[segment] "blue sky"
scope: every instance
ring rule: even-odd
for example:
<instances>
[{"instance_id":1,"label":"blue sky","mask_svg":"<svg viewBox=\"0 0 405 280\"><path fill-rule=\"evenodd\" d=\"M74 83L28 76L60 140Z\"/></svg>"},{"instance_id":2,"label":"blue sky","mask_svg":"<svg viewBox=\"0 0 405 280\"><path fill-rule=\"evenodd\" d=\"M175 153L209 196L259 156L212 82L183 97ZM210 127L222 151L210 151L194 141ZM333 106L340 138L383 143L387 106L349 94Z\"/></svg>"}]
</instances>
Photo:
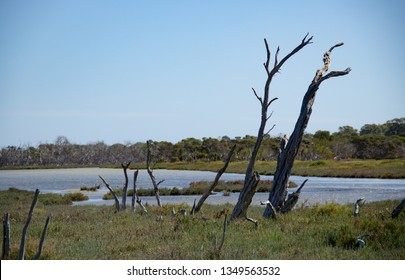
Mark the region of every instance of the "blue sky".
<instances>
[{"instance_id":1,"label":"blue sky","mask_svg":"<svg viewBox=\"0 0 405 280\"><path fill-rule=\"evenodd\" d=\"M271 96L280 98L269 109L275 112L267 125L277 124L272 134L291 133L298 115L303 96L317 69L321 67L323 53L337 42L345 42L344 46L334 50L332 54L331 70L342 70L350 66L353 70L349 75L328 80L319 89L307 131L312 133L318 130L337 131L339 126L350 125L358 129L365 123L382 123L393 118L405 116L404 71L405 20L403 16L405 9L405 1L137 1L44 1L1 0L0 6L0 147L11 145L37 145L41 143L51 143L60 135L66 136L71 142L84 144L102 140L109 144L152 140L176 142L184 138L256 135L260 119L260 107L250 88L262 94L266 75L262 64L266 58L263 38L267 38L273 54L280 45L280 58L297 46L308 31L313 37L313 43L291 58L275 78L271 87Z\"/></svg>"}]
</instances>

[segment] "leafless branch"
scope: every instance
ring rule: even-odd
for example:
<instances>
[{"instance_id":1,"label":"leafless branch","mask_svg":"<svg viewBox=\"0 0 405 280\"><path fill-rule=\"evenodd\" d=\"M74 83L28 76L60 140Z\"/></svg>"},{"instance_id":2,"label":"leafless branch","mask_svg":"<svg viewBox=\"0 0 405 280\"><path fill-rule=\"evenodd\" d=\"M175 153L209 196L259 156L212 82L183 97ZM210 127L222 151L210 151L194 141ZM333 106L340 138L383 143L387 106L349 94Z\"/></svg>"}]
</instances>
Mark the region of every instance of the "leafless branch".
<instances>
[{"instance_id":1,"label":"leafless branch","mask_svg":"<svg viewBox=\"0 0 405 280\"><path fill-rule=\"evenodd\" d=\"M119 201L115 192L110 186L104 178L100 175L99 176L99 177L103 182L107 188L113 196L115 201L115 206L118 212L119 210L120 212L120 208Z\"/></svg>"},{"instance_id":2,"label":"leafless branch","mask_svg":"<svg viewBox=\"0 0 405 280\"><path fill-rule=\"evenodd\" d=\"M263 104L262 98L258 96L254 88L252 88L254 94L261 104Z\"/></svg>"}]
</instances>

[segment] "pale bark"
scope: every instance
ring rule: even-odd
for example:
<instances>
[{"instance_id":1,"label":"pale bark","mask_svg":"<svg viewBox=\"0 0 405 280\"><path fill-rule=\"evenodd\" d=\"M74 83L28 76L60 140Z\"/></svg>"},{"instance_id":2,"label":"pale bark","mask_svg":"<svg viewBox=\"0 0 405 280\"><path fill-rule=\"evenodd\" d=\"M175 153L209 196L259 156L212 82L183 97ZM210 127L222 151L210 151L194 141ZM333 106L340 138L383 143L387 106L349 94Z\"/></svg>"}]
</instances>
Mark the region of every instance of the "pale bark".
<instances>
[{"instance_id":1,"label":"pale bark","mask_svg":"<svg viewBox=\"0 0 405 280\"><path fill-rule=\"evenodd\" d=\"M122 166L125 178L125 181L123 189L122 200L121 210L126 210L126 201L127 197L128 181L129 183L128 177L127 170L129 167L131 163L131 161L126 164L121 163L121 167Z\"/></svg>"}]
</instances>

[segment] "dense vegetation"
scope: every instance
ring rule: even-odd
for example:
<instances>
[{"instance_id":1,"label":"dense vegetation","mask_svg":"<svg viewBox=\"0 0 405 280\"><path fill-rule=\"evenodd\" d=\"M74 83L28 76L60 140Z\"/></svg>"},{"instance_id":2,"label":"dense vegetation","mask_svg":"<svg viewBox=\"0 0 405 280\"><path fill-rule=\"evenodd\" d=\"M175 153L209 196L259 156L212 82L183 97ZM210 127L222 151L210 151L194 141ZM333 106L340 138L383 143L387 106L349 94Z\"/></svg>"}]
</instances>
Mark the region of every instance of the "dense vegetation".
<instances>
[{"instance_id":1,"label":"dense vegetation","mask_svg":"<svg viewBox=\"0 0 405 280\"><path fill-rule=\"evenodd\" d=\"M204 205L201 212L194 217L178 215L172 218L170 212L173 206L178 214L181 208L185 208L189 211L190 207L183 205L148 206L148 215L142 215L138 212L115 212L112 206L66 206L64 200L50 199L48 194L41 194L34 212L27 238L26 259L32 258L36 251L43 226L47 215L52 215L42 253L42 259L115 259L119 260L126 259L351 259L405 259L405 239L402 235L405 231L404 212L396 219L391 219L391 211L400 201L388 201L368 203L361 206L360 215L356 220L353 216L353 205L343 205L331 204L308 207L299 206L290 213L279 216L277 220L262 219L262 207L250 207L249 216L258 220L258 227L245 220L238 220L228 225L224 246L220 252L214 247L215 239L220 243L222 237L224 216L232 210L232 205ZM11 258L15 259L18 251L22 229L25 223L33 195L33 192L14 190L0 191L0 213L10 213L11 233ZM360 250L356 244L356 238L366 233L369 234L364 248Z\"/></svg>"},{"instance_id":2,"label":"dense vegetation","mask_svg":"<svg viewBox=\"0 0 405 280\"><path fill-rule=\"evenodd\" d=\"M388 121L384 124L366 124L358 131L350 126L340 127L338 132L332 133L328 131L318 131L313 134L306 134L296 159L316 161L334 159L405 159L405 118L399 118ZM41 144L35 147L31 146L25 146L19 147L11 146L0 149L0 168L36 166L86 166L115 165L125 162L131 161L135 163L145 162L146 154L146 143L135 143L107 145L103 142L94 143L82 145L70 143L66 137L60 135L53 144ZM237 143L238 147L233 160L238 161L245 161L249 159L252 148L255 142L256 137L247 135L243 137L236 137L232 139L226 136L219 138L206 138L200 139L190 138L182 140L175 144L163 141L153 143L153 156L156 161L163 162L185 162L190 163L198 161L208 162L224 160L232 144ZM257 160L266 161L276 160L279 150L281 137L267 137L263 142Z\"/></svg>"}]
</instances>

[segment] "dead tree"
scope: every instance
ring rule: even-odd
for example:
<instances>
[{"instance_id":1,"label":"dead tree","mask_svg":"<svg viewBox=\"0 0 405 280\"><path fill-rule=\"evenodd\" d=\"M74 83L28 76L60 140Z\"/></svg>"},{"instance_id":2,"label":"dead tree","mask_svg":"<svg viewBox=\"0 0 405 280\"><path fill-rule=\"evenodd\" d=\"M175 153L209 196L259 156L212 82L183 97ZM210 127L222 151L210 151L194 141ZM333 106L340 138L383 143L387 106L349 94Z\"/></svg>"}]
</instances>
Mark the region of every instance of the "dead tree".
<instances>
[{"instance_id":1,"label":"dead tree","mask_svg":"<svg viewBox=\"0 0 405 280\"><path fill-rule=\"evenodd\" d=\"M272 69L270 69L270 63L271 53L266 39L264 39L267 54L267 58L264 67L267 74L267 79L265 84L263 97L260 97L253 88L253 93L260 103L261 107L261 120L256 140L246 171L244 183L244 186L241 191L236 205L235 206L231 215L230 220L246 216L246 213L257 187L260 177L254 170L257 155L264 137L274 128L274 124L270 129L266 131L266 125L271 115L268 114L268 109L270 106L277 98L270 99L270 85L274 76L278 73L285 62L296 53L307 45L311 43L312 37L308 38L308 33L299 45L282 59L278 62L278 57L280 49L277 47L274 64Z\"/></svg>"},{"instance_id":2,"label":"dead tree","mask_svg":"<svg viewBox=\"0 0 405 280\"><path fill-rule=\"evenodd\" d=\"M135 210L135 200L141 208L143 214L147 214L147 211L145 207L142 203L142 202L137 193L137 187L136 183L139 170L136 170L134 173L133 190L132 205L131 209L133 213Z\"/></svg>"},{"instance_id":3,"label":"dead tree","mask_svg":"<svg viewBox=\"0 0 405 280\"><path fill-rule=\"evenodd\" d=\"M288 183L292 168L302 140L304 132L306 128L312 112L312 106L315 100L315 96L321 83L333 77L343 76L348 74L352 70L348 68L342 71L332 71L328 73L330 62L330 54L334 48L342 46L344 43L338 43L332 47L324 54L323 59L324 64L322 69L317 70L315 75L304 96L301 108L301 111L295 126L294 130L285 146L281 148L274 177L272 188L269 195L269 200L276 210L282 209L286 199ZM263 214L264 217L271 217L274 212L268 205ZM303 44L305 39L304 37Z\"/></svg>"},{"instance_id":4,"label":"dead tree","mask_svg":"<svg viewBox=\"0 0 405 280\"><path fill-rule=\"evenodd\" d=\"M210 196L217 185L219 180L222 175L226 170L231 159L234 153L236 147L236 143L231 149L225 161L224 165L218 172L214 180L214 181L204 194L202 196L198 202L194 209L194 213L197 213L201 208L206 199Z\"/></svg>"},{"instance_id":5,"label":"dead tree","mask_svg":"<svg viewBox=\"0 0 405 280\"><path fill-rule=\"evenodd\" d=\"M158 206L162 207L159 191L159 185L165 181L163 180L156 182L156 179L153 174L153 170L151 168L152 157L151 154L151 141L147 141L147 154L146 163L147 171L149 175L152 182L154 188L154 192L157 202Z\"/></svg>"},{"instance_id":6,"label":"dead tree","mask_svg":"<svg viewBox=\"0 0 405 280\"><path fill-rule=\"evenodd\" d=\"M126 209L126 201L127 197L128 181L129 181L128 178L127 170L131 163L131 161L130 160L127 164L121 163L121 167L122 166L125 178L125 182L124 184L122 198L122 202L121 209L125 211Z\"/></svg>"}]
</instances>

